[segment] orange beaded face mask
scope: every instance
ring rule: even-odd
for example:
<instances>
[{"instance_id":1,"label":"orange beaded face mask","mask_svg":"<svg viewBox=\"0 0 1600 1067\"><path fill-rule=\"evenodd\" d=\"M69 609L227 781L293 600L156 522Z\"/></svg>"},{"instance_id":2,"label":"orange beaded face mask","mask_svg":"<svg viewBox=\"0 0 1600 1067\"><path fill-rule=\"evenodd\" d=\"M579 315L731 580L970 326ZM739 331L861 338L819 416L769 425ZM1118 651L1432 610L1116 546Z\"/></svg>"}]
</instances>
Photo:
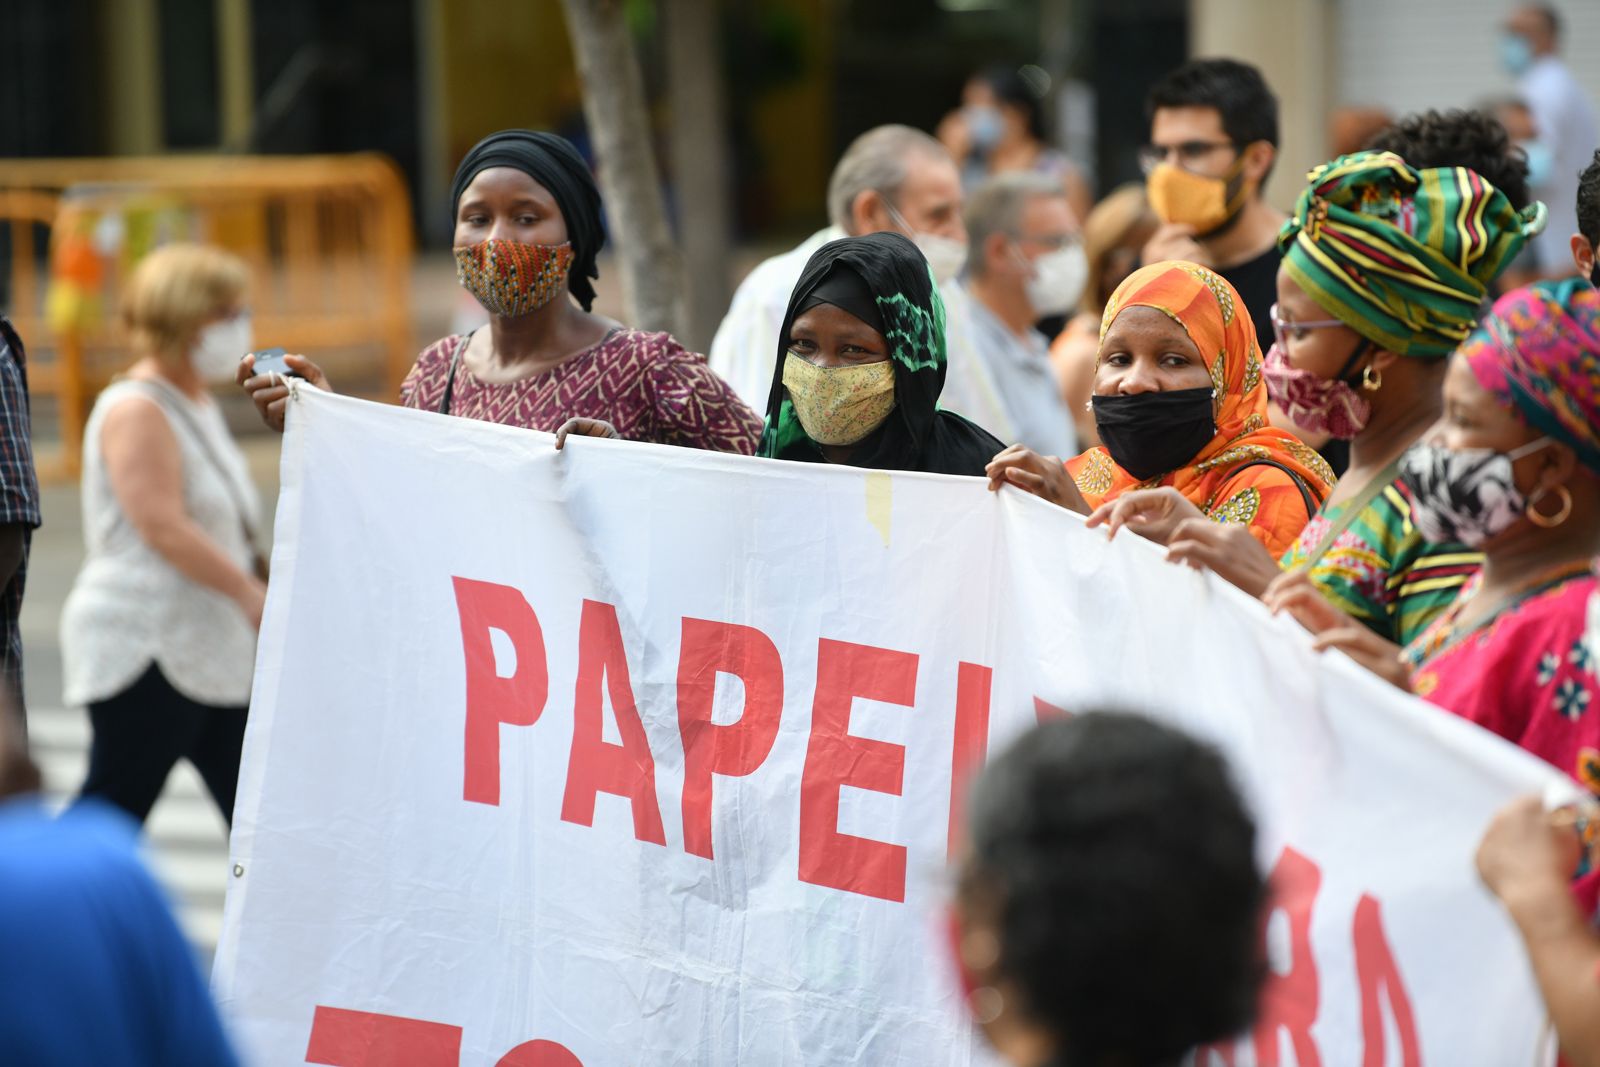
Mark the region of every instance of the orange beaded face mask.
<instances>
[{"instance_id":1,"label":"orange beaded face mask","mask_svg":"<svg viewBox=\"0 0 1600 1067\"><path fill-rule=\"evenodd\" d=\"M492 238L481 243L454 249L459 283L473 295L485 309L494 314L513 317L526 314L546 305L566 288L574 253L570 241L557 245L529 244L498 238Z\"/></svg>"}]
</instances>

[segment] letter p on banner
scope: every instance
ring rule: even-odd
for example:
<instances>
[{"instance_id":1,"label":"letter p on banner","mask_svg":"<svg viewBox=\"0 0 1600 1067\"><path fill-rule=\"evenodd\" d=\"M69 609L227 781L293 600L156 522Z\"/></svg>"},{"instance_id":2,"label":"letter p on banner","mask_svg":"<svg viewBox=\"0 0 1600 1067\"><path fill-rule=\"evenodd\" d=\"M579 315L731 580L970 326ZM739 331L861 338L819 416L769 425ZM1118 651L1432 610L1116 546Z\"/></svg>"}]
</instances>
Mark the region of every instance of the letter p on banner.
<instances>
[{"instance_id":1,"label":"letter p on banner","mask_svg":"<svg viewBox=\"0 0 1600 1067\"><path fill-rule=\"evenodd\" d=\"M677 683L678 720L684 751L684 784L681 802L685 851L709 859L713 857L712 830L713 775L743 776L751 773L767 759L778 733L783 705L783 674L780 654L769 637L752 627L684 617ZM712 722L717 674L737 675L744 686L744 706L738 722L722 726Z\"/></svg>"},{"instance_id":2,"label":"letter p on banner","mask_svg":"<svg viewBox=\"0 0 1600 1067\"><path fill-rule=\"evenodd\" d=\"M465 749L463 799L498 806L500 797L500 724L531 726L538 720L548 697L548 668L542 630L533 609L519 590L507 586L453 577L466 669ZM499 630L507 636L515 653L516 667L510 676L499 675L490 630Z\"/></svg>"}]
</instances>

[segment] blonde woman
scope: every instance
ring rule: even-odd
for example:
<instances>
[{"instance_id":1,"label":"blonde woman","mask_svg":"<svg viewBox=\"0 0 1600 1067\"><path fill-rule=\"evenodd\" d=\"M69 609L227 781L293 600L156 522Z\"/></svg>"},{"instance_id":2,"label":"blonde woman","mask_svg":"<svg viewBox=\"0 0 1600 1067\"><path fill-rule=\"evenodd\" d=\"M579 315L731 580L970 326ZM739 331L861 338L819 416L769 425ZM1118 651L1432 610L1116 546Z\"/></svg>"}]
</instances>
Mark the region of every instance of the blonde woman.
<instances>
[{"instance_id":1,"label":"blonde woman","mask_svg":"<svg viewBox=\"0 0 1600 1067\"><path fill-rule=\"evenodd\" d=\"M208 383L230 381L252 338L244 300L248 276L243 262L225 252L193 245L170 245L151 254L137 267L125 293L123 315L136 361L101 394L86 424L82 494L87 557L64 607L62 631L66 701L87 707L93 729L90 768L81 793L113 803L143 822L178 758L192 762L230 825L252 676L256 634L265 596L256 537L259 503L244 460L209 392Z\"/></svg>"}]
</instances>

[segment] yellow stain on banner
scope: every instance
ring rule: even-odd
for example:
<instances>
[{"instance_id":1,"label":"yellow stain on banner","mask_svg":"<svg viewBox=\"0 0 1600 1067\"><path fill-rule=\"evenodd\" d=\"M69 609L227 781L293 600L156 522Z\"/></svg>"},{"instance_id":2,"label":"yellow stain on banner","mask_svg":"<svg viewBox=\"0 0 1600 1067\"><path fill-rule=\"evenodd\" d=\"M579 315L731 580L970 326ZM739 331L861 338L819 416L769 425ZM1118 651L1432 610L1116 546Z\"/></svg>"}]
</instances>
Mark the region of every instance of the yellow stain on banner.
<instances>
[{"instance_id":1,"label":"yellow stain on banner","mask_svg":"<svg viewBox=\"0 0 1600 1067\"><path fill-rule=\"evenodd\" d=\"M868 521L877 529L886 548L890 544L891 534L892 476L887 472L867 472L865 479L866 509Z\"/></svg>"}]
</instances>

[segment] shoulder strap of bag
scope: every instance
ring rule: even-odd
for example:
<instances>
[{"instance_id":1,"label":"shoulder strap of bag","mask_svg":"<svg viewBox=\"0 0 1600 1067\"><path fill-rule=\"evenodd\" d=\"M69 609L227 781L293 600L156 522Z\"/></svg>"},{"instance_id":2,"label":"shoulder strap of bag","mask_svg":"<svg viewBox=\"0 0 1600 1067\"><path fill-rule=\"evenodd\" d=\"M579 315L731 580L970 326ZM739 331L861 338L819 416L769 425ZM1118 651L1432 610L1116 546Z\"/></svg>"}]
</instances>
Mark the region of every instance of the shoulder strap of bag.
<instances>
[{"instance_id":1,"label":"shoulder strap of bag","mask_svg":"<svg viewBox=\"0 0 1600 1067\"><path fill-rule=\"evenodd\" d=\"M450 361L444 391L437 412L441 414L449 414L453 393L453 387L463 353L474 331L463 335L454 348Z\"/></svg>"},{"instance_id":2,"label":"shoulder strap of bag","mask_svg":"<svg viewBox=\"0 0 1600 1067\"><path fill-rule=\"evenodd\" d=\"M1333 523L1312 552L1298 568L1302 570L1309 570L1319 562L1336 541L1351 525L1360 514L1398 477L1400 461L1397 457L1365 486L1357 497L1348 504L1338 520Z\"/></svg>"},{"instance_id":3,"label":"shoulder strap of bag","mask_svg":"<svg viewBox=\"0 0 1600 1067\"><path fill-rule=\"evenodd\" d=\"M125 379L154 401L165 413L181 422L197 442L208 463L216 470L226 488L251 551L258 561L264 559L265 554L258 540L256 531L249 520L247 503L228 469L217 454L200 426L190 413L176 402L171 389L161 383L142 379Z\"/></svg>"},{"instance_id":4,"label":"shoulder strap of bag","mask_svg":"<svg viewBox=\"0 0 1600 1067\"><path fill-rule=\"evenodd\" d=\"M1314 496L1304 479L1290 467L1278 461L1270 459L1256 459L1245 463L1234 469L1229 474L1230 479L1243 471L1255 466L1268 466L1279 470L1288 475L1298 489L1307 512L1308 519L1316 513L1318 506Z\"/></svg>"}]
</instances>

